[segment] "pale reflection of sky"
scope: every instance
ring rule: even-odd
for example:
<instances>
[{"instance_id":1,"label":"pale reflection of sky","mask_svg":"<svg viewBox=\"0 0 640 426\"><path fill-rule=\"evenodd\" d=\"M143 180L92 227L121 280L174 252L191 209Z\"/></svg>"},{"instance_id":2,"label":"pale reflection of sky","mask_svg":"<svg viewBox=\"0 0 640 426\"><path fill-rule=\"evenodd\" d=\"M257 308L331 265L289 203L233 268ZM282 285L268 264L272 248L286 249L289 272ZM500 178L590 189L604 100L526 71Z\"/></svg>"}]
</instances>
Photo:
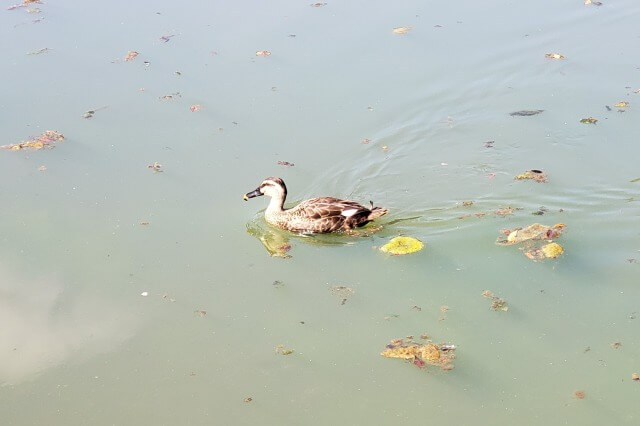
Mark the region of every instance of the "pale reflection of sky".
<instances>
[{"instance_id":1,"label":"pale reflection of sky","mask_svg":"<svg viewBox=\"0 0 640 426\"><path fill-rule=\"evenodd\" d=\"M92 295L69 291L63 279L57 276L44 276L34 279L25 278L0 265L0 344L0 383L15 383L29 379L51 367L58 365L74 357L81 357L112 350L133 334L135 320L121 315L114 315L112 305Z\"/></svg>"}]
</instances>

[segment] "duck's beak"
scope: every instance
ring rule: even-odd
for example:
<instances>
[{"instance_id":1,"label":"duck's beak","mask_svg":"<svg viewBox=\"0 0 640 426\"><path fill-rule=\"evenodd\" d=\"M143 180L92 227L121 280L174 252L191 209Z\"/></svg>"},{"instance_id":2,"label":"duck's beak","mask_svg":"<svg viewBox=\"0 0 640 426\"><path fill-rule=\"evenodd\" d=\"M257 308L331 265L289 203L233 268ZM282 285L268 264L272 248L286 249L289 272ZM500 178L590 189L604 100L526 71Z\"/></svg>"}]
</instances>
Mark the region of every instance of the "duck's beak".
<instances>
[{"instance_id":1,"label":"duck's beak","mask_svg":"<svg viewBox=\"0 0 640 426\"><path fill-rule=\"evenodd\" d=\"M253 198L255 197L265 195L261 193L259 188L252 191L243 195L243 198L246 202L249 198Z\"/></svg>"}]
</instances>

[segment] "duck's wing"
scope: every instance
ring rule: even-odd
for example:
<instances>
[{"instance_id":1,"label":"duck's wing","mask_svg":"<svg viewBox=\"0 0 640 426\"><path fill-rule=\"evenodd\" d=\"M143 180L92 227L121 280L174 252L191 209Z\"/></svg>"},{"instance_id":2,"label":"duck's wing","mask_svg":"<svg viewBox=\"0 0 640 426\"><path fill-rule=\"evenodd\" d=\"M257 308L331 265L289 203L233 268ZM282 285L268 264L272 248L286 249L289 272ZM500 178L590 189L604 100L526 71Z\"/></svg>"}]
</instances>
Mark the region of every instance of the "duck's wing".
<instances>
[{"instance_id":1,"label":"duck's wing","mask_svg":"<svg viewBox=\"0 0 640 426\"><path fill-rule=\"evenodd\" d=\"M287 211L291 218L295 217L296 227L304 228L310 232L315 232L324 233L352 229L368 217L371 211L367 208L353 201L345 200L332 197L321 197L307 200L302 202L293 208Z\"/></svg>"},{"instance_id":2,"label":"duck's wing","mask_svg":"<svg viewBox=\"0 0 640 426\"><path fill-rule=\"evenodd\" d=\"M359 215L364 213L368 214L371 210L356 202L332 197L321 197L307 200L302 202L294 208L300 215L312 219L339 218L343 219Z\"/></svg>"}]
</instances>

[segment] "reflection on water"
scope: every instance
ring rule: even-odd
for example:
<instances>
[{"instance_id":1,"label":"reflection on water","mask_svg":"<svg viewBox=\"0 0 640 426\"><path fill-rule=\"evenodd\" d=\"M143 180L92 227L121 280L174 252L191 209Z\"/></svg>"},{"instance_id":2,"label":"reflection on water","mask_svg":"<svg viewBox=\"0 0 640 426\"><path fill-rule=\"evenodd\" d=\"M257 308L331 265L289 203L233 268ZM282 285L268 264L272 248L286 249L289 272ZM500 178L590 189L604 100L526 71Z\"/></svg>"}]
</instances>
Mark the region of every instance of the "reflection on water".
<instances>
[{"instance_id":1,"label":"reflection on water","mask_svg":"<svg viewBox=\"0 0 640 426\"><path fill-rule=\"evenodd\" d=\"M10 272L5 265L0 265L0 324L0 384L17 383L34 377L39 373L64 362L71 358L82 358L99 353L117 349L120 344L136 333L136 321L129 315L113 315L118 310L104 301L82 293L75 293L57 276L45 276L34 279L22 277Z\"/></svg>"}]
</instances>

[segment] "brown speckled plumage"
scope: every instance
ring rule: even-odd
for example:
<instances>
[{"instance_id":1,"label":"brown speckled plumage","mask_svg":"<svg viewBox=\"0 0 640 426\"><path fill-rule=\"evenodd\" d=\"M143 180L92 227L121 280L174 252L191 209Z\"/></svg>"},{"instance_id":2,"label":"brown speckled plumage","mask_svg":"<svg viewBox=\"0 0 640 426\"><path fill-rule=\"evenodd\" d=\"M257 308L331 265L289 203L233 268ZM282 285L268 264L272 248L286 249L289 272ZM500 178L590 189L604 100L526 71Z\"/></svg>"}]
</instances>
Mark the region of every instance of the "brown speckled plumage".
<instances>
[{"instance_id":1,"label":"brown speckled plumage","mask_svg":"<svg viewBox=\"0 0 640 426\"><path fill-rule=\"evenodd\" d=\"M273 225L290 231L302 233L325 233L347 231L363 226L375 219L387 213L387 209L379 207L368 208L356 202L332 197L323 197L308 199L289 209L283 208L287 193L286 186L280 178L270 177L265 179L257 189L244 195L245 200L258 196L266 195L271 197L271 201L265 212L265 218L267 222Z\"/></svg>"}]
</instances>

